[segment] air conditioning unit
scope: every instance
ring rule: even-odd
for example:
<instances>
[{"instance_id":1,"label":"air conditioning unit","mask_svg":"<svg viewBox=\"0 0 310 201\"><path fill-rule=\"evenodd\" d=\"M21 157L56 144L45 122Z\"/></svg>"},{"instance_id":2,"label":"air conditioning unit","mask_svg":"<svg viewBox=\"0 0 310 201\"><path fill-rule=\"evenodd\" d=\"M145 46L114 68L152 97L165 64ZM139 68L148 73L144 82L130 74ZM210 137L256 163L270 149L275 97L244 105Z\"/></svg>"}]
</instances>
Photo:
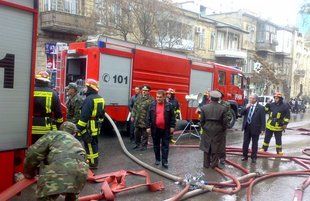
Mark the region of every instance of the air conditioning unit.
<instances>
[{"instance_id":1,"label":"air conditioning unit","mask_svg":"<svg viewBox=\"0 0 310 201\"><path fill-rule=\"evenodd\" d=\"M202 33L202 27L198 26L195 28L195 33Z\"/></svg>"}]
</instances>

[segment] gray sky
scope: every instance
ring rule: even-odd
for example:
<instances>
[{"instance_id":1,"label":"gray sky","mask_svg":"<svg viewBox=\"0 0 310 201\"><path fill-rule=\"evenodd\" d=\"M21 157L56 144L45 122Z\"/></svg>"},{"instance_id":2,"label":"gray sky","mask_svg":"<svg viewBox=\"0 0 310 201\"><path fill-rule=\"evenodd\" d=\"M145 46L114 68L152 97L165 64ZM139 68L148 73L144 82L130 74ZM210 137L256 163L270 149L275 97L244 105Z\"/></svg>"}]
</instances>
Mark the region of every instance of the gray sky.
<instances>
[{"instance_id":1,"label":"gray sky","mask_svg":"<svg viewBox=\"0 0 310 201\"><path fill-rule=\"evenodd\" d=\"M274 22L284 25L288 24L291 25L295 25L297 21L297 14L299 10L301 5L304 0L201 0L209 7L215 10L220 10L224 12L227 11L234 11L240 9L247 9L259 14L259 16L265 19L269 19Z\"/></svg>"}]
</instances>

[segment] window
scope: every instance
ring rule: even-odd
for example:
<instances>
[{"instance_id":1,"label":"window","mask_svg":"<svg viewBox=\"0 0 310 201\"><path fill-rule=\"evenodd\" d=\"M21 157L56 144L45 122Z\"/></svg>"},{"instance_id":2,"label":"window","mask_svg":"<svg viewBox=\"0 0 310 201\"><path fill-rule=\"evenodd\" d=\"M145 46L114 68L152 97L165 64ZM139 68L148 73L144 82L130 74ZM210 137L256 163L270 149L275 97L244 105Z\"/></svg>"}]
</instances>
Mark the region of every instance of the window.
<instances>
[{"instance_id":1,"label":"window","mask_svg":"<svg viewBox=\"0 0 310 201\"><path fill-rule=\"evenodd\" d=\"M50 11L54 10L55 11L59 11L68 13L73 14L79 14L79 0L63 0L63 3L59 3L59 1L57 0L42 0L42 6L43 4L42 11Z\"/></svg>"},{"instance_id":2,"label":"window","mask_svg":"<svg viewBox=\"0 0 310 201\"><path fill-rule=\"evenodd\" d=\"M225 33L223 32L218 32L217 43L217 48L221 50L222 49L224 49L225 37Z\"/></svg>"},{"instance_id":3,"label":"window","mask_svg":"<svg viewBox=\"0 0 310 201\"><path fill-rule=\"evenodd\" d=\"M221 71L219 71L218 74L218 84L221 85L225 85L226 79L226 73Z\"/></svg>"},{"instance_id":4,"label":"window","mask_svg":"<svg viewBox=\"0 0 310 201\"><path fill-rule=\"evenodd\" d=\"M216 34L217 33L213 32L211 34L210 46L210 50L214 50L215 48L215 41L216 43L215 38Z\"/></svg>"},{"instance_id":5,"label":"window","mask_svg":"<svg viewBox=\"0 0 310 201\"><path fill-rule=\"evenodd\" d=\"M199 34L198 39L199 49L204 49L205 47L205 29L202 29L201 33Z\"/></svg>"},{"instance_id":6,"label":"window","mask_svg":"<svg viewBox=\"0 0 310 201\"><path fill-rule=\"evenodd\" d=\"M66 12L72 14L78 14L77 9L78 11L78 0L65 0L64 3L64 10L63 8L64 12Z\"/></svg>"},{"instance_id":7,"label":"window","mask_svg":"<svg viewBox=\"0 0 310 201\"><path fill-rule=\"evenodd\" d=\"M231 77L231 84L235 86L239 86L237 87L242 88L242 77L240 75L236 74L232 74Z\"/></svg>"}]
</instances>

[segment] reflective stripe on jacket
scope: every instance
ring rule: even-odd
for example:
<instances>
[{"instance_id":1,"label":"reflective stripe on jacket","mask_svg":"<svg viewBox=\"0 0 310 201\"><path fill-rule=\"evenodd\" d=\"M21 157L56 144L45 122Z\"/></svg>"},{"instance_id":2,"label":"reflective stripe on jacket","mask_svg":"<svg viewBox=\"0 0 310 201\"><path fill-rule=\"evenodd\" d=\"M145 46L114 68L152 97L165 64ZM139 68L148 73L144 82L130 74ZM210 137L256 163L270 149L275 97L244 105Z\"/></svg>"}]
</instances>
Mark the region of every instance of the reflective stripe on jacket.
<instances>
[{"instance_id":1,"label":"reflective stripe on jacket","mask_svg":"<svg viewBox=\"0 0 310 201\"><path fill-rule=\"evenodd\" d=\"M58 127L63 121L61 106L59 98L56 92L52 89L46 86L36 86L34 92L34 98L33 117L32 134L45 134L49 131L53 130L57 130L57 128L54 123L56 123Z\"/></svg>"},{"instance_id":2,"label":"reflective stripe on jacket","mask_svg":"<svg viewBox=\"0 0 310 201\"><path fill-rule=\"evenodd\" d=\"M98 125L98 121L103 121L104 113L104 104L105 104L104 100L100 95L96 94L89 94L91 95L87 96L82 106L80 118L77 124L77 128L80 130L82 135L88 131L90 131L92 136L97 136L99 132L100 134L100 129Z\"/></svg>"},{"instance_id":3,"label":"reflective stripe on jacket","mask_svg":"<svg viewBox=\"0 0 310 201\"><path fill-rule=\"evenodd\" d=\"M274 103L268 104L265 106L265 110L268 114L269 112L269 117L267 121L266 128L272 131L282 131L283 129L283 125L287 125L289 123L290 117L290 112L288 107L287 104L286 104L281 101L280 103Z\"/></svg>"}]
</instances>

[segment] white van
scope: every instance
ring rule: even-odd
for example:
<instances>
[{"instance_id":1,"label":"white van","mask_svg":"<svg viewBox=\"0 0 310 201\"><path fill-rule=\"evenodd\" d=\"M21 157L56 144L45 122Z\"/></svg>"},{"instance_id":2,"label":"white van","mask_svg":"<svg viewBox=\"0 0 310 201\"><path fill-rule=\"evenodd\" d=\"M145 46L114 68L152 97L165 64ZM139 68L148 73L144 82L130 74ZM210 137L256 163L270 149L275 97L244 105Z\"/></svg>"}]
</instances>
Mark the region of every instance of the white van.
<instances>
[{"instance_id":1,"label":"white van","mask_svg":"<svg viewBox=\"0 0 310 201\"><path fill-rule=\"evenodd\" d=\"M259 96L258 99L259 104L263 105L264 106L268 103L275 101L274 100L273 96Z\"/></svg>"}]
</instances>

